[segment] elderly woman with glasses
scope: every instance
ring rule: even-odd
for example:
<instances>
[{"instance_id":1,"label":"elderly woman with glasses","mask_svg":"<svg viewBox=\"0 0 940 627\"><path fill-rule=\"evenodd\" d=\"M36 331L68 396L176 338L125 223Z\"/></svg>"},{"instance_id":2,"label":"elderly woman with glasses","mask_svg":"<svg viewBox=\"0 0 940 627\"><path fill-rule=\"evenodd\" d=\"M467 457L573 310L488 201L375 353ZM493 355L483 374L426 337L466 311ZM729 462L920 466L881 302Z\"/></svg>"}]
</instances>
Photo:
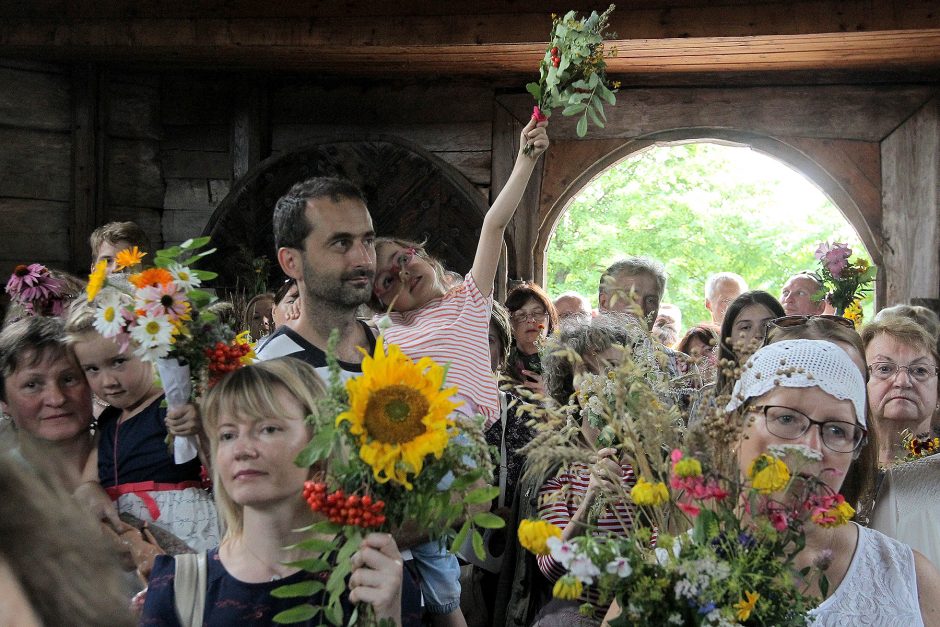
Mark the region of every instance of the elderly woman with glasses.
<instances>
[{"instance_id":1,"label":"elderly woman with glasses","mask_svg":"<svg viewBox=\"0 0 940 627\"><path fill-rule=\"evenodd\" d=\"M518 384L535 392L544 393L544 385L542 379L542 369L539 348L544 339L558 326L558 318L554 305L543 289L534 283L525 283L511 290L504 304L508 311L514 340L507 366L506 375Z\"/></svg>"},{"instance_id":2,"label":"elderly woman with glasses","mask_svg":"<svg viewBox=\"0 0 940 627\"><path fill-rule=\"evenodd\" d=\"M866 461L859 453L868 434L866 386L861 370L842 348L824 340L782 340L759 349L748 361L748 366L735 386L728 411L743 410L744 420L737 448L738 467L742 473L769 447L795 443L812 450L818 459L807 471L835 492L844 492L844 480L853 467ZM804 580L809 592L823 599L810 613L814 625L824 627L848 625L936 625L940 619L940 573L921 553L879 532L853 523L835 527L805 525L805 545L794 558L796 571L827 561L827 588L820 588L818 580ZM786 499L789 495L780 493L773 498ZM794 480L797 491L803 485Z\"/></svg>"},{"instance_id":3,"label":"elderly woman with glasses","mask_svg":"<svg viewBox=\"0 0 940 627\"><path fill-rule=\"evenodd\" d=\"M906 431L916 436L929 434L931 420L938 405L938 365L940 361L935 340L921 326L910 320L898 317L889 317L868 324L862 331L867 365L870 375L868 383L869 402L881 444L879 458L882 464L891 465L898 458L906 457L902 433Z\"/></svg>"}]
</instances>

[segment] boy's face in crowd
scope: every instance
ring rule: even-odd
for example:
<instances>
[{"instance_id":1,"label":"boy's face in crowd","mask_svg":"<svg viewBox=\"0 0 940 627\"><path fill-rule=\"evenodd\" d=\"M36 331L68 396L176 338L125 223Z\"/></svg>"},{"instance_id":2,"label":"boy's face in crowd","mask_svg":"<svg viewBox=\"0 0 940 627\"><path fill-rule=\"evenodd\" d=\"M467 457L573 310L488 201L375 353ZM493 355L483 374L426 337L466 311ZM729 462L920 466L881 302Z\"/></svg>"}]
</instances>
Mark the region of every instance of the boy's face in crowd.
<instances>
[{"instance_id":1,"label":"boy's face in crowd","mask_svg":"<svg viewBox=\"0 0 940 627\"><path fill-rule=\"evenodd\" d=\"M96 333L88 332L74 346L74 352L92 390L97 397L115 407L125 410L134 408L147 397L154 384L152 367L133 354L131 346L123 353L117 343Z\"/></svg>"},{"instance_id":2,"label":"boy's face in crowd","mask_svg":"<svg viewBox=\"0 0 940 627\"><path fill-rule=\"evenodd\" d=\"M133 245L129 242L124 240L120 240L115 242L104 241L99 248L92 263L92 271L99 262L103 260L107 261L107 270L109 274L115 271L115 260L117 253L123 250L131 248Z\"/></svg>"}]
</instances>

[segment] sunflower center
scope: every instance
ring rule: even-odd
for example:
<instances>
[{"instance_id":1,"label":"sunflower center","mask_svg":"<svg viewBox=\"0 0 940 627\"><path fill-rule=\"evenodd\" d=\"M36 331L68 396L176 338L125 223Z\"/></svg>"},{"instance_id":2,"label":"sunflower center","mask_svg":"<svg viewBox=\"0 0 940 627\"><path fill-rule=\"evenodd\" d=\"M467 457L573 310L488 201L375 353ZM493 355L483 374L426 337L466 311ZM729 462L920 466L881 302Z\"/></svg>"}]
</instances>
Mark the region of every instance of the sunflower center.
<instances>
[{"instance_id":1,"label":"sunflower center","mask_svg":"<svg viewBox=\"0 0 940 627\"><path fill-rule=\"evenodd\" d=\"M151 321L146 324L145 328L146 332L150 335L155 335L159 332L161 327L159 323L155 321Z\"/></svg>"},{"instance_id":2,"label":"sunflower center","mask_svg":"<svg viewBox=\"0 0 940 627\"><path fill-rule=\"evenodd\" d=\"M384 443L399 444L411 440L425 432L426 428L422 421L429 409L429 402L419 391L404 385L391 385L373 392L366 407L364 421L367 430L371 437Z\"/></svg>"}]
</instances>

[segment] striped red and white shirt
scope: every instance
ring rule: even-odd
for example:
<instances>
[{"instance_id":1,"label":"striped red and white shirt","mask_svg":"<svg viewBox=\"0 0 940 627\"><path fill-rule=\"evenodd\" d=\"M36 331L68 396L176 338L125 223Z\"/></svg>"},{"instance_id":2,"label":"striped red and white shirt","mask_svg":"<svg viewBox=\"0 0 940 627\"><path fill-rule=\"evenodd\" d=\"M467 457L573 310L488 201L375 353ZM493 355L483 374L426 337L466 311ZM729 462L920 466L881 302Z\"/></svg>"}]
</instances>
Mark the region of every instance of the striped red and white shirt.
<instances>
[{"instance_id":1,"label":"striped red and white shirt","mask_svg":"<svg viewBox=\"0 0 940 627\"><path fill-rule=\"evenodd\" d=\"M562 530L568 525L584 498L590 479L590 466L576 462L560 471L558 475L546 481L539 491L539 517ZM610 533L623 536L629 535L634 527L636 516L636 507L631 503L619 502L606 506L596 524L599 534ZM542 574L552 583L567 573L566 569L550 555L537 555L537 561ZM629 492L636 482L632 467L628 464L621 464L622 474L621 479L624 489ZM598 610L605 610L598 605L599 593L593 586L585 586L579 601L592 603Z\"/></svg>"},{"instance_id":2,"label":"striped red and white shirt","mask_svg":"<svg viewBox=\"0 0 940 627\"><path fill-rule=\"evenodd\" d=\"M419 309L402 312L392 312L388 315L393 325L384 331L385 344L397 344L404 354L413 360L428 356L440 365L449 364L445 386L458 386L458 399L465 403L458 411L468 415L479 413L486 418L486 427L499 420L498 384L491 368L488 335L493 303L492 295L484 297L469 272L462 283Z\"/></svg>"}]
</instances>

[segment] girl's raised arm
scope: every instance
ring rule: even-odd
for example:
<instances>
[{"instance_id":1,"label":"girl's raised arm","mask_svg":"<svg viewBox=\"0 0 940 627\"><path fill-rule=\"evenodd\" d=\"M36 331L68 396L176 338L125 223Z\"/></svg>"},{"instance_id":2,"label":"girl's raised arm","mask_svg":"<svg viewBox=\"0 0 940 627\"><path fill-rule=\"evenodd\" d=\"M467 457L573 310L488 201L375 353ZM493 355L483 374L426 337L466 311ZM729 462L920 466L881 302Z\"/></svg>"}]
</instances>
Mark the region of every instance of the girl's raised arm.
<instances>
[{"instance_id":1,"label":"girl's raised arm","mask_svg":"<svg viewBox=\"0 0 940 627\"><path fill-rule=\"evenodd\" d=\"M516 210L528 183L538 158L550 146L545 121L539 122L533 117L523 129L520 138L520 150L510 177L485 216L471 272L480 291L485 295L492 293L494 281L505 230ZM531 145L534 149L527 155L522 151L526 145Z\"/></svg>"}]
</instances>

